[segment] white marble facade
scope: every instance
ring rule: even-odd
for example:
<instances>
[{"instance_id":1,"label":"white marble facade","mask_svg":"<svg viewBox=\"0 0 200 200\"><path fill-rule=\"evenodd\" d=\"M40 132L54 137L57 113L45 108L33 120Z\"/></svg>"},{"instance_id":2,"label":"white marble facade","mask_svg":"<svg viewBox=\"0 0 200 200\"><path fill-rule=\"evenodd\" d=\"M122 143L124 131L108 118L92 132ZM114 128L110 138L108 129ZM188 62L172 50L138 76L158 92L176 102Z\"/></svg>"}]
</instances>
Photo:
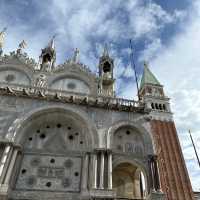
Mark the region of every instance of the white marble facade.
<instances>
[{"instance_id":1,"label":"white marble facade","mask_svg":"<svg viewBox=\"0 0 200 200\"><path fill-rule=\"evenodd\" d=\"M144 105L136 104L132 101L124 101L113 96L109 98L98 93L100 78L92 73L83 65L78 63L68 62L55 68L48 72L39 70L34 62L25 56L13 53L12 55L1 57L0 64L0 156L0 199L21 200L74 199L113 199L117 198L138 199L149 199L151 191L148 161L148 155L154 155L154 146L149 125L149 115ZM68 101L62 96L69 95ZM42 74L42 83L38 78ZM50 99L49 94L56 97ZM163 198L158 196L152 199ZM143 187L140 187L141 179ZM111 100L115 103L109 104ZM131 176L126 174L131 172Z\"/></svg>"}]
</instances>

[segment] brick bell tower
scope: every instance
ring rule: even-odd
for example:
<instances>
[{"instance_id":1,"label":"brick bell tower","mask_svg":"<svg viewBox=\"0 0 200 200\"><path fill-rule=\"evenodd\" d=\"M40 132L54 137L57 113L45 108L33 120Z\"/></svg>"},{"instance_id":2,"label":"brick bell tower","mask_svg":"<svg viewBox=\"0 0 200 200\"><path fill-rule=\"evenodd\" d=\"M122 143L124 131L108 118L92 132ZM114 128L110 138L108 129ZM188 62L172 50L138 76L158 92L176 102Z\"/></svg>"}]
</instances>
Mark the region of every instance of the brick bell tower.
<instances>
[{"instance_id":1,"label":"brick bell tower","mask_svg":"<svg viewBox=\"0 0 200 200\"><path fill-rule=\"evenodd\" d=\"M166 200L194 200L194 197L192 189L185 162L183 156L177 133L172 113L170 107L169 98L165 96L164 92L163 87L150 70L147 64L148 63L144 63L144 69L139 92L141 100L146 104L147 108L151 109L150 116L151 114L151 120L150 122L152 135L156 152L158 161L158 165L160 174L161 189L165 195Z\"/></svg>"}]
</instances>

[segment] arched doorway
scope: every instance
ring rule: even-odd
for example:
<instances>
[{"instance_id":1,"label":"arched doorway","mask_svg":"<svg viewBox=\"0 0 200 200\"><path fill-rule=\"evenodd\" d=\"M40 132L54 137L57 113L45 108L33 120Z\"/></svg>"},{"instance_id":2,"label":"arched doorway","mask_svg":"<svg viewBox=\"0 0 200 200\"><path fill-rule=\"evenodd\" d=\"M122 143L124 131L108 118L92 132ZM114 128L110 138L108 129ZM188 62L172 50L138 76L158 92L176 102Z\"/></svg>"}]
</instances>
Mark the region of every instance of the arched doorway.
<instances>
[{"instance_id":1,"label":"arched doorway","mask_svg":"<svg viewBox=\"0 0 200 200\"><path fill-rule=\"evenodd\" d=\"M145 176L141 169L138 167L132 164L125 162L127 163L122 163L116 166L113 170L113 187L116 191L117 198L119 198L125 199L123 198L132 199L145 199L146 193L146 183Z\"/></svg>"}]
</instances>

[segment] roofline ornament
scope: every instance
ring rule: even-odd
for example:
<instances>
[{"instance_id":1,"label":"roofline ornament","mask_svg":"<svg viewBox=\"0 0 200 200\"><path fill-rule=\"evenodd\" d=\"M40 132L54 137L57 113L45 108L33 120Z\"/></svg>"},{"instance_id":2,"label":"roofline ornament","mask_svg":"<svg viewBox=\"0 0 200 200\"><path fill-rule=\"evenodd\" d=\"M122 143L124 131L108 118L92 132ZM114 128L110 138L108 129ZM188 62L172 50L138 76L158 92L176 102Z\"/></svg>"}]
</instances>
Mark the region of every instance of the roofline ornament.
<instances>
[{"instance_id":1,"label":"roofline ornament","mask_svg":"<svg viewBox=\"0 0 200 200\"><path fill-rule=\"evenodd\" d=\"M6 26L0 33L0 55L1 57L3 53L3 49L5 38L5 33L7 29Z\"/></svg>"}]
</instances>

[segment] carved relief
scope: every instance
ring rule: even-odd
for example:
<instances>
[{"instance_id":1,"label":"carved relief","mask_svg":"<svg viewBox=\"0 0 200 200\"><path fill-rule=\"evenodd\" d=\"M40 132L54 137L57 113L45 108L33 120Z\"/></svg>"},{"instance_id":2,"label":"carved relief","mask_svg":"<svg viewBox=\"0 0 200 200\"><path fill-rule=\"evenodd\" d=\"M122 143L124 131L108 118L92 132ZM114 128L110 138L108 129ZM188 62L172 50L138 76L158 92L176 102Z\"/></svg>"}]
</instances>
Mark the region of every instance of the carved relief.
<instances>
[{"instance_id":1,"label":"carved relief","mask_svg":"<svg viewBox=\"0 0 200 200\"><path fill-rule=\"evenodd\" d=\"M112 145L115 150L121 152L134 154L138 156L143 156L144 154L144 146L142 138L140 134L135 130L129 127L125 127L117 130L114 134L114 140Z\"/></svg>"},{"instance_id":2,"label":"carved relief","mask_svg":"<svg viewBox=\"0 0 200 200\"><path fill-rule=\"evenodd\" d=\"M42 74L40 74L36 79L35 86L38 87L42 88L47 86L47 84L46 75Z\"/></svg>"},{"instance_id":3,"label":"carved relief","mask_svg":"<svg viewBox=\"0 0 200 200\"><path fill-rule=\"evenodd\" d=\"M43 190L48 190L68 192L69 191L79 192L80 187L81 157L76 157L53 156L47 155L38 155L37 157L40 162L35 162L38 164L33 166L33 160L36 161L35 155L27 154L24 157L19 175L16 186L16 189L20 189ZM73 163L73 167L66 167L66 161L70 161L70 163ZM54 162L52 162L52 156L53 158Z\"/></svg>"}]
</instances>

